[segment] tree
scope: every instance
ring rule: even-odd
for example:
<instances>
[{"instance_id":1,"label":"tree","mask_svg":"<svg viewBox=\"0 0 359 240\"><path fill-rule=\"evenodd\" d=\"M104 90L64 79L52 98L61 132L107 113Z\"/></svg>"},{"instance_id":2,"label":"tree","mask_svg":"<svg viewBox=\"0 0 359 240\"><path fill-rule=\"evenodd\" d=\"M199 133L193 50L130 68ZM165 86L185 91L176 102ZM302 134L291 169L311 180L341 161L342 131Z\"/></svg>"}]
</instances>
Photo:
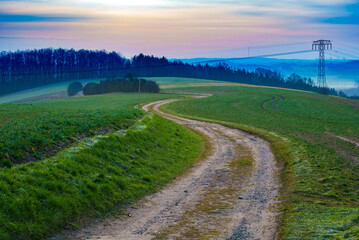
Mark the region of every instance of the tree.
<instances>
[{"instance_id":1,"label":"tree","mask_svg":"<svg viewBox=\"0 0 359 240\"><path fill-rule=\"evenodd\" d=\"M322 88L318 88L318 93L325 95L328 95L330 90L329 88L323 87Z\"/></svg>"},{"instance_id":2,"label":"tree","mask_svg":"<svg viewBox=\"0 0 359 240\"><path fill-rule=\"evenodd\" d=\"M97 88L97 84L95 83L90 83L86 84L83 88L83 94L86 95L92 95L97 94L98 90Z\"/></svg>"},{"instance_id":3,"label":"tree","mask_svg":"<svg viewBox=\"0 0 359 240\"><path fill-rule=\"evenodd\" d=\"M348 97L341 89L338 94L340 97L343 97L347 98Z\"/></svg>"},{"instance_id":4,"label":"tree","mask_svg":"<svg viewBox=\"0 0 359 240\"><path fill-rule=\"evenodd\" d=\"M69 97L76 95L78 92L82 91L83 87L82 83L80 82L75 82L71 83L68 87L67 92Z\"/></svg>"},{"instance_id":5,"label":"tree","mask_svg":"<svg viewBox=\"0 0 359 240\"><path fill-rule=\"evenodd\" d=\"M45 49L11 52L2 52L0 55L0 95L44 85L76 79L101 79L106 78L113 80L131 71L132 75L126 75L125 79L129 81L133 80L137 77L175 77L198 78L249 84L298 89L316 92L319 91L311 79L304 78L294 73L285 80L280 73L266 69L258 68L255 72L251 72L244 69L239 69L233 68L224 63L220 63L215 65L204 64L190 64L179 61L170 61L164 57L157 57L140 54L130 59L126 59L116 52L107 52L104 50L99 51L66 49L56 49L49 48ZM121 89L127 91L133 91L138 88L133 82L129 83L119 81L114 84L106 83L97 87L103 87L105 92ZM86 91L101 91L96 89L90 89L95 85L89 85ZM336 94L335 89L334 92L330 89L328 94Z\"/></svg>"}]
</instances>

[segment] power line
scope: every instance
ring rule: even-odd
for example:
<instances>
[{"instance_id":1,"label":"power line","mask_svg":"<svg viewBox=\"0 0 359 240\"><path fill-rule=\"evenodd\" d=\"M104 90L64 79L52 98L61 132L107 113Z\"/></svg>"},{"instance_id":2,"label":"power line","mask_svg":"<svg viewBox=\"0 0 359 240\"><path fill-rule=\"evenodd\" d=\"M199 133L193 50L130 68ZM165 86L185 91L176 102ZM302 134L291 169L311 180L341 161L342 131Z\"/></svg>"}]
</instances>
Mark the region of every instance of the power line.
<instances>
[{"instance_id":1,"label":"power line","mask_svg":"<svg viewBox=\"0 0 359 240\"><path fill-rule=\"evenodd\" d=\"M126 71L128 72L132 70L148 69L153 68L167 67L172 66L173 62L169 62L168 64L161 64L143 67L132 67L128 69L122 68L98 69L98 68L82 70L65 70L58 72L53 71L49 71L38 73L20 73L4 74L0 74L0 76L20 76L43 75L48 75L58 73L58 74L69 73L88 73L93 72L114 71ZM312 50L306 50L302 51L288 52L282 53L278 53L263 55L254 56L250 57L236 58L221 59L205 61L194 62L189 65L191 65L209 62L219 62L224 61L241 60L259 58L263 58L273 56L277 56L294 54L298 54L303 53L312 52ZM185 65L186 63L181 62Z\"/></svg>"},{"instance_id":2,"label":"power line","mask_svg":"<svg viewBox=\"0 0 359 240\"><path fill-rule=\"evenodd\" d=\"M228 52L243 51L247 51L249 47L251 49L257 49L255 50L262 49L271 48L287 46L291 46L305 44L309 44L309 42L294 42L296 43L281 44L263 45L253 46L239 47L227 48L223 49L215 48L208 51L200 51L202 50L196 51L191 51L181 52L181 55L196 54L194 53L201 54L206 54L224 52Z\"/></svg>"},{"instance_id":3,"label":"power line","mask_svg":"<svg viewBox=\"0 0 359 240\"><path fill-rule=\"evenodd\" d=\"M333 56L337 58L343 58L344 56L335 52L336 51L327 51L327 54Z\"/></svg>"},{"instance_id":4,"label":"power line","mask_svg":"<svg viewBox=\"0 0 359 240\"><path fill-rule=\"evenodd\" d=\"M359 51L359 47L354 47L347 44L339 41L340 42L337 41L339 44L345 46Z\"/></svg>"},{"instance_id":5,"label":"power line","mask_svg":"<svg viewBox=\"0 0 359 240\"><path fill-rule=\"evenodd\" d=\"M312 43L310 42L296 42L296 43L280 44L267 45L257 46L248 46L252 49L268 48L279 47L288 46L292 46L297 45L306 44L310 45Z\"/></svg>"},{"instance_id":6,"label":"power line","mask_svg":"<svg viewBox=\"0 0 359 240\"><path fill-rule=\"evenodd\" d=\"M359 59L359 56L354 54L345 52L345 49L344 51L341 49L340 48L338 52L338 50L334 50L335 52L343 54L354 58ZM337 47L336 49L338 49Z\"/></svg>"},{"instance_id":7,"label":"power line","mask_svg":"<svg viewBox=\"0 0 359 240\"><path fill-rule=\"evenodd\" d=\"M269 54L253 56L249 57L233 58L225 58L210 60L206 60L195 62L192 63L194 64L208 63L215 62L220 62L229 61L242 60L259 58L263 58L277 56L289 55L296 54L306 53L313 52L313 50L301 50L303 51L298 51L286 52Z\"/></svg>"},{"instance_id":8,"label":"power line","mask_svg":"<svg viewBox=\"0 0 359 240\"><path fill-rule=\"evenodd\" d=\"M168 64L161 64L143 67L132 67L128 69L121 67L106 69L98 69L98 68L82 70L65 70L58 72L53 71L49 71L38 73L20 73L4 74L0 74L1 77L10 76L14 76L49 75L59 73L57 74L72 73L83 73L111 71L119 71L128 72L132 70L148 69L152 69L172 66L173 62L168 62ZM259 55L247 57L231 58L222 58L210 60L206 60L189 63L185 63L181 61L184 64L188 64L192 65L206 63L210 63L230 61L242 60L271 57L277 56L290 55L306 53L313 52L313 50L300 50L302 51L282 52L278 53L266 54ZM293 43L281 45L277 45L255 46L250 48L258 48L256 49L264 48L268 48L278 46L288 46L301 44L306 42L300 42L296 43ZM337 55L339 54L359 58L359 56L352 54L346 53L342 51L333 50ZM227 51L232 51L236 49L248 49L246 48L232 48Z\"/></svg>"}]
</instances>

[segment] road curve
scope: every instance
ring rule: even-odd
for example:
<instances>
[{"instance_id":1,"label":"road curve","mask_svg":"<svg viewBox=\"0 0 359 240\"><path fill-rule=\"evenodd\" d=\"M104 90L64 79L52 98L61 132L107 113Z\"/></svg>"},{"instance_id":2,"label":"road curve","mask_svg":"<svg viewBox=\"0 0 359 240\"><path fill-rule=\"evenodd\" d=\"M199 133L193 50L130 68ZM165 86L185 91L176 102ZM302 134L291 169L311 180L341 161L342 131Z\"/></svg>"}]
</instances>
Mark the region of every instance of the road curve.
<instances>
[{"instance_id":1,"label":"road curve","mask_svg":"<svg viewBox=\"0 0 359 240\"><path fill-rule=\"evenodd\" d=\"M173 99L171 100L159 101L145 105L143 109L152 111L175 122L186 126L204 136L208 144L203 159L197 162L189 171L166 186L162 190L139 201L124 210L126 214L116 218L108 219L72 234L70 239L101 239L105 240L124 239L220 239L277 239L279 214L277 197L279 193L278 168L268 142L247 133L218 124L192 120L165 113L160 110L161 105L179 100Z\"/></svg>"}]
</instances>

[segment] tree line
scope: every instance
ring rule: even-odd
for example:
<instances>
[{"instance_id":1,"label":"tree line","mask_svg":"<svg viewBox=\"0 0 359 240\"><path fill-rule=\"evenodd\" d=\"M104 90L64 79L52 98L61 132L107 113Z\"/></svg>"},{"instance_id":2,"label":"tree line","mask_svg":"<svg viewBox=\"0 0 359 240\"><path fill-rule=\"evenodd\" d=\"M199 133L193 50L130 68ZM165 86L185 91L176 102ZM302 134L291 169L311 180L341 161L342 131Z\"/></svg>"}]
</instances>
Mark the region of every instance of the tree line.
<instances>
[{"instance_id":1,"label":"tree line","mask_svg":"<svg viewBox=\"0 0 359 240\"><path fill-rule=\"evenodd\" d=\"M102 94L114 92L131 92L152 93L159 93L160 91L159 85L154 81L142 79L135 79L131 77L127 77L126 79L117 79L101 81L100 83L90 83L86 84L83 88L83 94L86 95Z\"/></svg>"},{"instance_id":2,"label":"tree line","mask_svg":"<svg viewBox=\"0 0 359 240\"><path fill-rule=\"evenodd\" d=\"M278 72L260 68L253 72L242 69L232 68L222 62L214 66L207 64L190 64L179 61L170 61L164 57L161 58L140 54L130 59L127 59L115 52L85 50L63 49L58 49L46 48L48 49L31 50L12 52L2 52L0 55L0 96L13 92L54 83L73 80L111 78L121 78L130 72L136 77L181 77L198 78L233 82L304 90L328 94L337 95L336 89L319 89L310 78L304 78L294 74L287 78L285 78Z\"/></svg>"}]
</instances>

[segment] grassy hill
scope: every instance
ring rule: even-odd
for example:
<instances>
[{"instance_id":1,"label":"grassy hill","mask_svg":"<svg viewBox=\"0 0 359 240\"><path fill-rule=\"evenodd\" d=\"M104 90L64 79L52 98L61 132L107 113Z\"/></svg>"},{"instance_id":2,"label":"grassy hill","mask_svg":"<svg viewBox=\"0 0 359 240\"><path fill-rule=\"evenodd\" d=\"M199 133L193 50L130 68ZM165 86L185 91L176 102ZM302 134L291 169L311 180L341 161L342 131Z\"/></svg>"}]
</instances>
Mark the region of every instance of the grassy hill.
<instances>
[{"instance_id":1,"label":"grassy hill","mask_svg":"<svg viewBox=\"0 0 359 240\"><path fill-rule=\"evenodd\" d=\"M284 212L281 235L282 239L340 239L344 238L355 239L359 237L359 144L359 101L349 100L341 98L324 96L307 92L245 86L210 86L200 87L173 88L174 90L212 93L214 96L202 99L190 99L172 103L166 106L167 111L203 120L220 122L257 134L270 141L277 158L283 164L283 170L281 174L284 189L282 197L284 203L283 208Z\"/></svg>"},{"instance_id":2,"label":"grassy hill","mask_svg":"<svg viewBox=\"0 0 359 240\"><path fill-rule=\"evenodd\" d=\"M0 239L41 239L57 231L78 226L88 219L119 210L125 204L155 191L189 167L198 157L201 151L202 141L199 137L187 129L170 121L156 115L147 114L143 111L133 108L139 97L135 94L111 94L109 95L73 98L22 104L8 104L0 105L1 134L0 151L0 215ZM161 94L144 94L141 101L146 102L176 97L179 95Z\"/></svg>"},{"instance_id":3,"label":"grassy hill","mask_svg":"<svg viewBox=\"0 0 359 240\"><path fill-rule=\"evenodd\" d=\"M78 221L113 211L122 204L154 191L188 167L198 157L201 147L201 140L187 130L157 116L144 116L144 112L133 108L138 99L136 94L111 94L107 95L62 99L22 104L0 104L0 163L0 239L37 239L69 226L77 226ZM282 167L281 177L283 185L282 200L283 213L281 239L357 239L359 235L359 101L319 95L309 92L252 86L205 80L177 78L151 78L168 90L213 93L212 97L200 99L188 99L166 105L167 110L184 116L223 123L258 135L271 142L272 149ZM143 94L140 99L144 102L181 97L174 94ZM146 164L149 158L154 165Z\"/></svg>"},{"instance_id":4,"label":"grassy hill","mask_svg":"<svg viewBox=\"0 0 359 240\"><path fill-rule=\"evenodd\" d=\"M67 97L67 89L70 83L74 82L73 81L69 81L67 82L62 82L48 85L34 88L17 92L9 94L2 96L0 96L0 104L7 103L21 102L45 100L53 98L63 98ZM82 81L79 82L85 83L89 81L84 80Z\"/></svg>"},{"instance_id":5,"label":"grassy hill","mask_svg":"<svg viewBox=\"0 0 359 240\"><path fill-rule=\"evenodd\" d=\"M67 89L69 85L73 82L78 80L69 81L52 84L34 88L17 92L2 96L0 96L0 104L7 103L15 103L28 102L48 100L52 99L67 98ZM220 83L222 84L227 82L199 79L187 78L165 77L153 77L151 78L146 78L146 79L155 81L159 84L162 89L165 89L171 87L189 86L204 85L211 85ZM88 80L80 80L80 82L84 84L90 82L98 82L106 79L90 79Z\"/></svg>"}]
</instances>

